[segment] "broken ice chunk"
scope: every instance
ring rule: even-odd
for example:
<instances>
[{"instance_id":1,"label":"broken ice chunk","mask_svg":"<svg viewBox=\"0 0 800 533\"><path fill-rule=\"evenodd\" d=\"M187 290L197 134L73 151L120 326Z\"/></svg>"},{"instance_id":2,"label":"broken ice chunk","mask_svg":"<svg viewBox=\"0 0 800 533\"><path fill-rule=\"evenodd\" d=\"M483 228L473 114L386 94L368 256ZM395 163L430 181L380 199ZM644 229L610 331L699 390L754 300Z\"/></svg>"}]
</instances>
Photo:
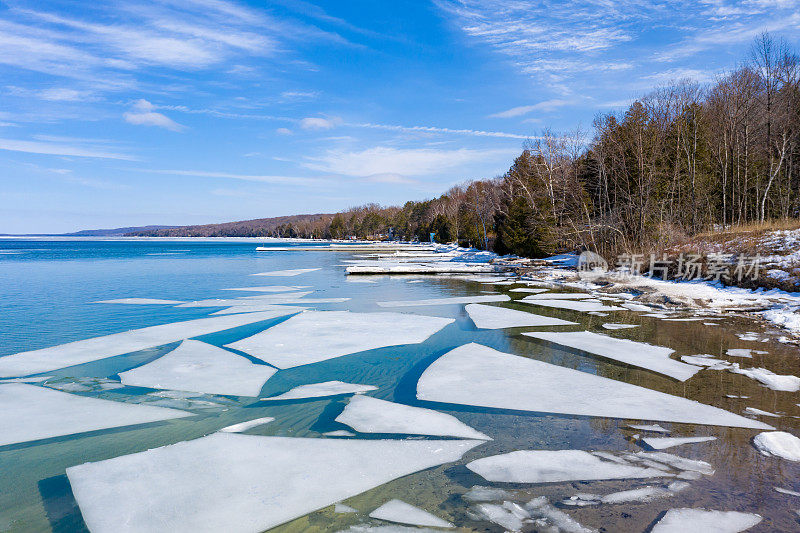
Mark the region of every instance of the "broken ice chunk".
<instances>
[{"instance_id":1,"label":"broken ice chunk","mask_svg":"<svg viewBox=\"0 0 800 533\"><path fill-rule=\"evenodd\" d=\"M737 364L728 370L733 373L744 375L761 383L765 386L773 390L791 392L797 392L800 388L800 378L792 375L779 375L763 368L740 369Z\"/></svg>"},{"instance_id":2,"label":"broken ice chunk","mask_svg":"<svg viewBox=\"0 0 800 533\"><path fill-rule=\"evenodd\" d=\"M284 393L279 395L260 399L263 401L272 401L301 399L332 396L346 394L361 394L368 391L377 390L376 386L347 383L340 381L328 381L326 382L302 385L295 387Z\"/></svg>"},{"instance_id":3,"label":"broken ice chunk","mask_svg":"<svg viewBox=\"0 0 800 533\"><path fill-rule=\"evenodd\" d=\"M657 424L645 425L639 425L631 424L626 427L636 430L643 431L647 431L661 433L669 433L669 430L666 429Z\"/></svg>"},{"instance_id":4,"label":"broken ice chunk","mask_svg":"<svg viewBox=\"0 0 800 533\"><path fill-rule=\"evenodd\" d=\"M642 439L642 442L649 447L656 450L660 450L691 443L701 443L716 440L716 437L710 436L704 437L688 437L684 438L654 437L646 437Z\"/></svg>"},{"instance_id":5,"label":"broken ice chunk","mask_svg":"<svg viewBox=\"0 0 800 533\"><path fill-rule=\"evenodd\" d=\"M341 503L337 503L335 504L334 505L334 512L337 513L343 514L354 513L359 512L355 509L347 505Z\"/></svg>"},{"instance_id":6,"label":"broken ice chunk","mask_svg":"<svg viewBox=\"0 0 800 533\"><path fill-rule=\"evenodd\" d=\"M479 329L494 329L520 327L555 326L566 325L577 325L577 323L564 320L506 308L479 304L469 304L465 308L470 318Z\"/></svg>"},{"instance_id":7,"label":"broken ice chunk","mask_svg":"<svg viewBox=\"0 0 800 533\"><path fill-rule=\"evenodd\" d=\"M539 299L554 300L558 299L573 300L578 300L594 298L593 294L587 293L568 293L548 292L545 294L535 293L524 298L523 301L531 301Z\"/></svg>"},{"instance_id":8,"label":"broken ice chunk","mask_svg":"<svg viewBox=\"0 0 800 533\"><path fill-rule=\"evenodd\" d=\"M397 499L393 499L379 507L368 515L372 518L397 523L421 526L427 526L445 528L454 528L452 524L428 512Z\"/></svg>"},{"instance_id":9,"label":"broken ice chunk","mask_svg":"<svg viewBox=\"0 0 800 533\"><path fill-rule=\"evenodd\" d=\"M335 420L363 433L398 433L443 436L460 437L474 439L492 440L491 438L475 430L451 415L428 409L399 404L367 396L353 396L344 410Z\"/></svg>"},{"instance_id":10,"label":"broken ice chunk","mask_svg":"<svg viewBox=\"0 0 800 533\"><path fill-rule=\"evenodd\" d=\"M355 433L345 430L333 430L335 431L331 431L323 433L323 435L331 437L354 437Z\"/></svg>"},{"instance_id":11,"label":"broken ice chunk","mask_svg":"<svg viewBox=\"0 0 800 533\"><path fill-rule=\"evenodd\" d=\"M320 270L320 268L308 268L304 269L291 269L276 271L267 272L252 274L254 276L283 277L287 277L294 276L315 271Z\"/></svg>"},{"instance_id":12,"label":"broken ice chunk","mask_svg":"<svg viewBox=\"0 0 800 533\"><path fill-rule=\"evenodd\" d=\"M536 518L543 519L548 525L552 525L557 531L564 533L597 533L597 530L584 527L562 511L552 506L545 497L540 497L532 500L525 505L525 510L529 512L532 518Z\"/></svg>"},{"instance_id":13,"label":"broken ice chunk","mask_svg":"<svg viewBox=\"0 0 800 533\"><path fill-rule=\"evenodd\" d=\"M509 301L512 299L507 295L487 295L483 296L472 296L416 300L404 301L392 301L376 302L381 307L405 307L424 306L447 305L455 305L477 303L483 303Z\"/></svg>"},{"instance_id":14,"label":"broken ice chunk","mask_svg":"<svg viewBox=\"0 0 800 533\"><path fill-rule=\"evenodd\" d=\"M502 489L475 485L468 492L462 495L462 498L468 501L476 502L491 501L507 499L511 498L511 493Z\"/></svg>"},{"instance_id":15,"label":"broken ice chunk","mask_svg":"<svg viewBox=\"0 0 800 533\"><path fill-rule=\"evenodd\" d=\"M264 384L277 370L272 367L253 363L241 356L224 349L195 340L188 340L182 342L176 349L150 363L119 374L122 381L125 385L162 389L166 389L204 393L243 396L258 396Z\"/></svg>"},{"instance_id":16,"label":"broken ice chunk","mask_svg":"<svg viewBox=\"0 0 800 533\"><path fill-rule=\"evenodd\" d=\"M239 433L255 427L257 427L266 424L275 420L273 417L263 417L225 427L219 430L220 432L231 433Z\"/></svg>"},{"instance_id":17,"label":"broken ice chunk","mask_svg":"<svg viewBox=\"0 0 800 533\"><path fill-rule=\"evenodd\" d=\"M795 491L779 487L774 487L774 491L775 490L780 493L788 495L796 496L800 497L800 492Z\"/></svg>"},{"instance_id":18,"label":"broken ice chunk","mask_svg":"<svg viewBox=\"0 0 800 533\"><path fill-rule=\"evenodd\" d=\"M396 313L355 313L347 311L305 311L265 331L225 346L246 352L279 368L289 368L318 362L350 354L382 347L420 343L455 320L454 319Z\"/></svg>"},{"instance_id":19,"label":"broken ice chunk","mask_svg":"<svg viewBox=\"0 0 800 533\"><path fill-rule=\"evenodd\" d=\"M652 533L685 533L689 531L702 531L720 533L737 533L752 528L762 520L761 515L732 511L721 511L701 509L680 508L669 510L666 514L652 529Z\"/></svg>"},{"instance_id":20,"label":"broken ice chunk","mask_svg":"<svg viewBox=\"0 0 800 533\"><path fill-rule=\"evenodd\" d=\"M776 417L780 417L780 415L759 409L751 407L746 407L745 412L749 414L761 416Z\"/></svg>"},{"instance_id":21,"label":"broken ice chunk","mask_svg":"<svg viewBox=\"0 0 800 533\"><path fill-rule=\"evenodd\" d=\"M639 326L634 324L612 323L605 323L601 325L605 329L613 330L624 329L639 327Z\"/></svg>"},{"instance_id":22,"label":"broken ice chunk","mask_svg":"<svg viewBox=\"0 0 800 533\"><path fill-rule=\"evenodd\" d=\"M800 461L800 439L790 433L779 431L774 431L770 432L763 432L757 435L753 439L753 443L757 450L766 456L771 456L780 457L792 461Z\"/></svg>"},{"instance_id":23,"label":"broken ice chunk","mask_svg":"<svg viewBox=\"0 0 800 533\"><path fill-rule=\"evenodd\" d=\"M608 306L603 304L598 300L588 300L542 299L528 300L527 297L517 301L519 302L547 307L558 308L583 312L594 312L613 311L624 310L616 306Z\"/></svg>"},{"instance_id":24,"label":"broken ice chunk","mask_svg":"<svg viewBox=\"0 0 800 533\"><path fill-rule=\"evenodd\" d=\"M485 520L496 524L511 532L518 532L523 528L523 520L530 518L530 514L518 505L511 502L505 502L502 505L483 503L475 505L470 508L473 518L480 520Z\"/></svg>"}]
</instances>

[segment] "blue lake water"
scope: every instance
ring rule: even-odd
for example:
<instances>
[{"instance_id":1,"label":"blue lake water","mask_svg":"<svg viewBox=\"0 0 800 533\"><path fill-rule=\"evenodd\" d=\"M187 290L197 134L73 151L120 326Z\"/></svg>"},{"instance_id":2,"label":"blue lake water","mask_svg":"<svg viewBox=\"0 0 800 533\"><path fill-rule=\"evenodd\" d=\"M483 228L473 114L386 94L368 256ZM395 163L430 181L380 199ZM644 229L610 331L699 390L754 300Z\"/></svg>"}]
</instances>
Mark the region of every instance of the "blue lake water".
<instances>
[{"instance_id":1,"label":"blue lake water","mask_svg":"<svg viewBox=\"0 0 800 533\"><path fill-rule=\"evenodd\" d=\"M126 305L93 303L102 300L137 297L187 301L248 295L224 288L276 285L308 286L313 298L347 297L349 302L311 305L319 310L388 311L376 305L377 301L422 299L490 293L507 293L510 288L442 277L374 277L347 280L343 261L356 255L351 252L293 251L257 252L255 241L1 239L0 250L0 356L150 326L205 317L221 308L180 308L164 305ZM124 455L207 435L225 426L258 417L273 416L276 422L248 431L248 434L323 438L323 432L348 428L334 421L348 399L343 396L266 405L253 398L205 395L203 403L153 396L153 390L133 387L106 390L92 385L88 378L117 379L117 374L153 360L174 348L176 343L51 372L47 385L82 384L88 389L77 394L117 401L169 406L193 412L194 417L0 447L0 531L86 531L64 472L70 466ZM685 383L521 337L521 329L489 331L476 329L461 305L399 308L390 311L455 318L455 322L420 344L376 349L280 371L264 385L260 398L281 393L297 385L333 380L376 385L375 397L412 405L432 407L416 400L416 379L431 362L452 348L470 342L682 396L740 413L746 405L787 414L774 424L782 429L795 430L798 412L796 395L771 391L746 378L724 372L704 371ZM623 421L486 409L444 404L435 406L496 439L471 451L459 462L401 478L349 500L348 504L366 512L394 497L436 512L465 530L502 531L500 527L472 519L460 494L485 481L462 466L479 457L521 449L639 450ZM754 431L664 423L673 429L673 436L715 435L719 441L677 448L677 454L711 462L718 470L668 501L568 510L582 524L611 531L644 531L666 508L683 506L759 512L767 520L752 531L791 530L797 526L790 497L774 492L773 485L800 490L797 466L761 457L750 444ZM638 328L612 332L616 336L668 346L680 354L719 353L738 345L735 333L754 329L752 325L732 317L713 330L695 322L665 322L624 311L602 318L559 309L537 308L536 313L580 322L580 328L601 332L602 322L638 323ZM585 486L580 483L513 487L529 497L546 495L553 503L578 491L604 493L644 484L630 481L606 482ZM343 515L324 509L279 527L275 531L337 531L361 522L364 516ZM797 349L776 343L763 343L770 353L754 363L782 373L797 372ZM201 337L206 342L219 346L254 334L284 319L276 319ZM320 269L292 277L252 277L252 273L309 268ZM750 396L747 403L725 398L725 393ZM510 303L506 306L533 312L529 305ZM358 438L379 438L387 436L364 434ZM281 242L276 247L300 246Z\"/></svg>"}]
</instances>

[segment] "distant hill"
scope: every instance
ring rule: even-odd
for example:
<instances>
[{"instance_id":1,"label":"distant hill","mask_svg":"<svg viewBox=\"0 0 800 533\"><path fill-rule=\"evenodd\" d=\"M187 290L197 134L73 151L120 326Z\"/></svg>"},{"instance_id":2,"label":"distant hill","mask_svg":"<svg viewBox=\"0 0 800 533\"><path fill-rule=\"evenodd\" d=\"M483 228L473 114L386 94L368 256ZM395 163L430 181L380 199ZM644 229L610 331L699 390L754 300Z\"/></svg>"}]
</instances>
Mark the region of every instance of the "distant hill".
<instances>
[{"instance_id":1,"label":"distant hill","mask_svg":"<svg viewBox=\"0 0 800 533\"><path fill-rule=\"evenodd\" d=\"M300 234L312 234L317 235L327 228L334 214L304 214L212 224L171 227L157 227L133 228L123 235L130 236L175 237L294 237Z\"/></svg>"},{"instance_id":2,"label":"distant hill","mask_svg":"<svg viewBox=\"0 0 800 533\"><path fill-rule=\"evenodd\" d=\"M146 226L107 229L83 230L75 232L63 234L69 236L123 236L141 232L156 231L175 228L179 226L151 225Z\"/></svg>"}]
</instances>

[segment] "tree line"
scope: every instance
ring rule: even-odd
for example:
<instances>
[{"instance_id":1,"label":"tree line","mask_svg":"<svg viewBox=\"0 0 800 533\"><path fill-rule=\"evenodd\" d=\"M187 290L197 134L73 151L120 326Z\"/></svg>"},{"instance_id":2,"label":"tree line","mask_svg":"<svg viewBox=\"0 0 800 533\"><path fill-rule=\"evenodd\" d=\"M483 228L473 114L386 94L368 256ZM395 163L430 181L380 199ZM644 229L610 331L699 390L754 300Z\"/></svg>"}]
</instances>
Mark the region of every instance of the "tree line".
<instances>
[{"instance_id":1,"label":"tree line","mask_svg":"<svg viewBox=\"0 0 800 533\"><path fill-rule=\"evenodd\" d=\"M623 252L650 252L703 231L753 222L800 217L800 58L784 41L764 33L753 42L749 59L706 85L686 79L658 88L634 102L624 111L601 114L594 118L591 139L581 130L563 133L546 130L525 142L521 153L503 176L464 183L433 199L391 207L368 204L331 215L300 217L270 226L269 231L249 228L255 236L427 240L432 232L437 242L457 242L463 245L532 257L578 249L592 249L607 255Z\"/></svg>"}]
</instances>

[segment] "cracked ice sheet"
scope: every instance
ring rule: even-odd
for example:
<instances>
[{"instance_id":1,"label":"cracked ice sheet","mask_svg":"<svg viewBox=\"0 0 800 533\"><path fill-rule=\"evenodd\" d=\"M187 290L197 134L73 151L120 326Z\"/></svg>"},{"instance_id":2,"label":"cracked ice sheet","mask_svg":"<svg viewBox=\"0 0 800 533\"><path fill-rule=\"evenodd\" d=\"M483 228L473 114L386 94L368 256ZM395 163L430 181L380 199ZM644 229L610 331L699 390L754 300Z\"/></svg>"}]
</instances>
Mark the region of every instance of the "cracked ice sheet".
<instances>
[{"instance_id":1,"label":"cracked ice sheet","mask_svg":"<svg viewBox=\"0 0 800 533\"><path fill-rule=\"evenodd\" d=\"M246 306L265 305L271 304L292 303L299 299L312 293L314 291L304 291L306 292L272 294L260 295L252 297L244 297L225 299L212 299L200 300L184 303L175 307L183 308L204 307Z\"/></svg>"},{"instance_id":2,"label":"cracked ice sheet","mask_svg":"<svg viewBox=\"0 0 800 533\"><path fill-rule=\"evenodd\" d=\"M669 510L664 517L655 524L651 531L653 533L685 533L691 531L704 531L718 533L738 533L751 528L758 524L762 519L761 515L731 511L722 511L701 509L681 508Z\"/></svg>"},{"instance_id":3,"label":"cracked ice sheet","mask_svg":"<svg viewBox=\"0 0 800 533\"><path fill-rule=\"evenodd\" d=\"M318 362L353 353L390 346L420 343L455 320L454 319L396 313L355 313L347 311L306 311L258 334L227 345L263 360L279 368L289 368Z\"/></svg>"},{"instance_id":4,"label":"cracked ice sheet","mask_svg":"<svg viewBox=\"0 0 800 533\"><path fill-rule=\"evenodd\" d=\"M263 292L268 293L272 293L287 292L310 288L310 286L255 286L251 287L227 288L221 290L232 291Z\"/></svg>"},{"instance_id":5,"label":"cracked ice sheet","mask_svg":"<svg viewBox=\"0 0 800 533\"><path fill-rule=\"evenodd\" d=\"M600 300L558 300L542 299L528 300L527 297L516 301L528 304L578 311L583 312L622 311L625 309L615 306L610 306L604 305Z\"/></svg>"},{"instance_id":6,"label":"cracked ice sheet","mask_svg":"<svg viewBox=\"0 0 800 533\"><path fill-rule=\"evenodd\" d=\"M728 371L737 374L741 374L757 381L768 388L776 391L797 392L800 388L800 378L792 375L779 375L763 368L740 369L738 364L734 364Z\"/></svg>"},{"instance_id":7,"label":"cracked ice sheet","mask_svg":"<svg viewBox=\"0 0 800 533\"><path fill-rule=\"evenodd\" d=\"M690 437L682 438L674 437L676 438L664 437L646 437L641 440L649 447L656 450L660 450L682 445L686 444L707 442L716 440L716 437L710 436L703 437Z\"/></svg>"},{"instance_id":8,"label":"cracked ice sheet","mask_svg":"<svg viewBox=\"0 0 800 533\"><path fill-rule=\"evenodd\" d=\"M252 274L254 276L284 277L295 276L311 272L320 270L320 268L309 268L305 269L294 269L275 271Z\"/></svg>"},{"instance_id":9,"label":"cracked ice sheet","mask_svg":"<svg viewBox=\"0 0 800 533\"><path fill-rule=\"evenodd\" d=\"M450 351L439 358L424 371L417 384L417 398L421 400L505 409L574 415L766 429L775 429L763 423L694 401L622 382L536 360L505 353L473 342Z\"/></svg>"},{"instance_id":10,"label":"cracked ice sheet","mask_svg":"<svg viewBox=\"0 0 800 533\"><path fill-rule=\"evenodd\" d=\"M0 446L85 432L192 416L192 413L172 409L123 403L70 394L32 385L17 383L0 384Z\"/></svg>"},{"instance_id":11,"label":"cracked ice sheet","mask_svg":"<svg viewBox=\"0 0 800 533\"><path fill-rule=\"evenodd\" d=\"M248 533L264 531L411 473L459 460L463 454L483 442L462 440L412 441L295 438L254 436L231 433L216 433L206 437L107 460L67 468L67 475L87 526L94 533L120 533L166 531L174 533L205 532Z\"/></svg>"},{"instance_id":12,"label":"cracked ice sheet","mask_svg":"<svg viewBox=\"0 0 800 533\"><path fill-rule=\"evenodd\" d=\"M577 325L577 323L564 320L501 307L477 304L468 304L465 308L471 319L479 329L496 329L518 327L523 327L573 325Z\"/></svg>"},{"instance_id":13,"label":"cracked ice sheet","mask_svg":"<svg viewBox=\"0 0 800 533\"><path fill-rule=\"evenodd\" d=\"M329 381L325 382L297 386L282 394L275 396L261 399L261 401L292 400L299 399L323 397L346 394L361 394L368 391L377 390L376 386L349 383L338 381Z\"/></svg>"},{"instance_id":14,"label":"cracked ice sheet","mask_svg":"<svg viewBox=\"0 0 800 533\"><path fill-rule=\"evenodd\" d=\"M202 393L253 397L258 396L264 384L277 370L270 366L255 364L243 357L227 350L197 340L185 340L177 348L152 362L119 374L124 385Z\"/></svg>"},{"instance_id":15,"label":"cracked ice sheet","mask_svg":"<svg viewBox=\"0 0 800 533\"><path fill-rule=\"evenodd\" d=\"M186 339L272 319L292 313L291 308L280 308L275 310L253 313L198 319L148 327L74 342L36 350L0 357L0 377L13 377L45 372L155 347Z\"/></svg>"},{"instance_id":16,"label":"cracked ice sheet","mask_svg":"<svg viewBox=\"0 0 800 533\"><path fill-rule=\"evenodd\" d=\"M483 296L472 296L416 300L404 301L394 301L376 302L379 307L404 307L423 306L446 305L456 305L495 302L511 301L511 298L507 295L487 295Z\"/></svg>"},{"instance_id":17,"label":"cracked ice sheet","mask_svg":"<svg viewBox=\"0 0 800 533\"><path fill-rule=\"evenodd\" d=\"M526 483L544 483L574 481L662 477L671 475L659 469L621 464L604 460L583 450L522 450L483 458L467 463L466 467L491 482Z\"/></svg>"},{"instance_id":18,"label":"cracked ice sheet","mask_svg":"<svg viewBox=\"0 0 800 533\"><path fill-rule=\"evenodd\" d=\"M367 396L354 396L335 421L345 424L362 433L397 433L423 435L458 437L482 440L492 440L491 438L465 424L453 416L433 410L405 405L387 401Z\"/></svg>"},{"instance_id":19,"label":"cracked ice sheet","mask_svg":"<svg viewBox=\"0 0 800 533\"><path fill-rule=\"evenodd\" d=\"M183 304L185 301L142 298L120 298L122 299L105 300L97 301L92 303L105 304L122 304L145 305L172 305Z\"/></svg>"},{"instance_id":20,"label":"cracked ice sheet","mask_svg":"<svg viewBox=\"0 0 800 533\"><path fill-rule=\"evenodd\" d=\"M591 332L582 332L558 332L522 333L526 336L551 342L559 345L577 349L582 351L669 376L680 381L685 381L695 375L700 369L696 366L668 358L675 350L664 347L623 339L616 338Z\"/></svg>"},{"instance_id":21,"label":"cracked ice sheet","mask_svg":"<svg viewBox=\"0 0 800 533\"><path fill-rule=\"evenodd\" d=\"M427 526L445 528L454 528L452 524L424 510L397 499L393 499L382 505L368 515L372 518L396 523L423 526Z\"/></svg>"}]
</instances>

